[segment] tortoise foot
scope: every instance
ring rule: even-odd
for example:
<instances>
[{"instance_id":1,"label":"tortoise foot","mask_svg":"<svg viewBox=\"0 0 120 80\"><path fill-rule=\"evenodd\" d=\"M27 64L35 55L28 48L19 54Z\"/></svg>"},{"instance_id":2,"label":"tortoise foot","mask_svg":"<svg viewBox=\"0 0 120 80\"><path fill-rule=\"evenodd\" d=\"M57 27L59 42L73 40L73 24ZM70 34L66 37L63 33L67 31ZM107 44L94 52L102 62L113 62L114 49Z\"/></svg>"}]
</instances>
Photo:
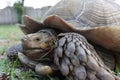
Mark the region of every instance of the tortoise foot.
<instances>
[{"instance_id":1,"label":"tortoise foot","mask_svg":"<svg viewBox=\"0 0 120 80\"><path fill-rule=\"evenodd\" d=\"M23 52L23 49L22 44L17 44L13 45L8 49L6 53L7 57L11 59L12 58L16 58L14 59L18 58L18 52Z\"/></svg>"}]
</instances>

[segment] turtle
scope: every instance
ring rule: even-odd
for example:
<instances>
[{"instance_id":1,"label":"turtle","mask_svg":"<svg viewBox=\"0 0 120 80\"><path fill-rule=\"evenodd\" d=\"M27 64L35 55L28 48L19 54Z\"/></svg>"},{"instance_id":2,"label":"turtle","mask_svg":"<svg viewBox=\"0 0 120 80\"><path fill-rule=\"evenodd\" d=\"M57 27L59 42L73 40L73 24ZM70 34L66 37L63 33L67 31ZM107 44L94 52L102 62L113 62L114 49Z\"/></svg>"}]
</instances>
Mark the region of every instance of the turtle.
<instances>
[{"instance_id":1,"label":"turtle","mask_svg":"<svg viewBox=\"0 0 120 80\"><path fill-rule=\"evenodd\" d=\"M40 35L41 33L40 33L42 29L43 31L49 33L49 29L54 29L58 36L58 37L55 44L54 59L55 59L55 64L59 67L60 70L63 75L67 76L70 80L99 80L100 78L101 80L119 80L120 79L111 74L111 71L107 68L114 69L115 66L115 63L118 65L119 65L119 28L120 23L119 23L119 12L120 12L120 8L118 4L111 0L63 0L50 9L43 17L43 22L39 22L32 19L27 16L24 16L25 25L20 25L21 30L28 36L30 35L36 35L36 32L38 32ZM78 55L79 50L84 51L80 55L87 56L87 62L86 59L79 59L80 56ZM86 39L89 41L89 43L86 41ZM73 53L77 53L74 56ZM70 33L70 32L74 32L74 33ZM79 56L79 57L76 57L77 55ZM68 66L68 64L72 64ZM88 44L91 43L92 45ZM67 55L67 52L69 55ZM30 55L29 55L29 58L30 58ZM82 58L85 58L85 57L82 57ZM99 65L99 68L98 68L98 65ZM43 29L45 29L44 31ZM61 35L60 33L62 33ZM72 52L71 50L73 50ZM25 55L27 55L27 53ZM102 58L102 60L100 58ZM115 62L116 60L117 62ZM104 73L103 75L102 73ZM93 48L94 45L94 48ZM26 48L26 47L23 47ZM72 62L72 63L69 62ZM106 65L103 64L106 64ZM24 44L23 45L24 46ZM78 50L77 49L78 48ZM106 66L107 65L107 67Z\"/></svg>"}]
</instances>

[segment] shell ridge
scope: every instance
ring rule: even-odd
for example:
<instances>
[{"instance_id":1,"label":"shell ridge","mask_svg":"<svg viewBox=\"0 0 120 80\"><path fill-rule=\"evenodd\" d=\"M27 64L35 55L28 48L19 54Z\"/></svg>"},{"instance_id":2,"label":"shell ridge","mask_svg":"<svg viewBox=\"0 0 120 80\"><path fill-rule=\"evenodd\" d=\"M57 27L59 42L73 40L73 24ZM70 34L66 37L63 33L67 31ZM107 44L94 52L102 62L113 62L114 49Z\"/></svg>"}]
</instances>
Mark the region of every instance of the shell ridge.
<instances>
[{"instance_id":1,"label":"shell ridge","mask_svg":"<svg viewBox=\"0 0 120 80\"><path fill-rule=\"evenodd\" d=\"M76 20L78 20L79 17L84 13L85 7L85 2L86 0L83 1L82 10L77 14L80 14L76 16Z\"/></svg>"}]
</instances>

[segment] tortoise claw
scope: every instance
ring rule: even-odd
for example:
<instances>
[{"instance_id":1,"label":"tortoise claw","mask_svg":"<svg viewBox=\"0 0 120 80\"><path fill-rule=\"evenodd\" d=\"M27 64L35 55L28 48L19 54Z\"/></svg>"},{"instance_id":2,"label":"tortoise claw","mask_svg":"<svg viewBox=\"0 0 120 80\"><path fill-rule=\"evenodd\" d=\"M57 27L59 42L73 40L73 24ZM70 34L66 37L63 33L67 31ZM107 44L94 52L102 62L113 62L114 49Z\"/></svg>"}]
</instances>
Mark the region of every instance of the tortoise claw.
<instances>
[{"instance_id":1,"label":"tortoise claw","mask_svg":"<svg viewBox=\"0 0 120 80\"><path fill-rule=\"evenodd\" d=\"M53 73L53 71L51 67L47 65L37 64L35 68L35 70L38 74L43 75L48 75Z\"/></svg>"}]
</instances>

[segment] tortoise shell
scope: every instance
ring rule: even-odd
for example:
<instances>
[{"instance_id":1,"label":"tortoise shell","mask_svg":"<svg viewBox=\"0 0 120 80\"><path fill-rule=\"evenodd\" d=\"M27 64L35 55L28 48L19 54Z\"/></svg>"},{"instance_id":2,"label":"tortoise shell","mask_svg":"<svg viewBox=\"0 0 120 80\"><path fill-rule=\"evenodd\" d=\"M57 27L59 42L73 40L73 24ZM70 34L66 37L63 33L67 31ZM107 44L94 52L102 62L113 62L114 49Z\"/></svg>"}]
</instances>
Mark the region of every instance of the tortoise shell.
<instances>
[{"instance_id":1,"label":"tortoise shell","mask_svg":"<svg viewBox=\"0 0 120 80\"><path fill-rule=\"evenodd\" d=\"M61 1L52 8L44 15L43 19L44 19L50 15L57 15L64 19L68 23L73 26L77 28L84 27L94 27L110 25L118 25L120 24L119 19L120 21L120 6L112 0L63 0Z\"/></svg>"},{"instance_id":2,"label":"tortoise shell","mask_svg":"<svg viewBox=\"0 0 120 80\"><path fill-rule=\"evenodd\" d=\"M53 7L44 15L42 19L44 21L40 22L36 21L27 16L25 16L23 17L25 25L20 25L20 27L25 34L34 33L40 30L41 29L48 28L52 28L56 29L56 33L59 29L59 31L64 32L75 32L79 33L83 35L91 42L101 46L107 49L114 51L116 51L117 52L112 54L119 55L120 49L120 35L119 37L120 31L120 26L119 28L120 22L119 20L120 16L120 7L118 4L111 0L86 0L62 0ZM117 57L118 61L119 61L119 56Z\"/></svg>"},{"instance_id":3,"label":"tortoise shell","mask_svg":"<svg viewBox=\"0 0 120 80\"><path fill-rule=\"evenodd\" d=\"M120 33L119 29L120 30L119 26L120 24L120 7L118 4L111 0L86 0L62 0L58 3L47 12L43 17L43 23L41 23L37 21L33 20L26 16L24 16L25 27L23 24L21 27L24 33L33 33L38 31L43 28L47 27L54 28L58 29L62 31L69 32L67 31L77 32L83 35L91 41L99 45L100 45L105 48L115 51L120 52L120 48L119 43L120 45L119 39L120 41L120 37L118 34ZM99 39L98 37L99 35Z\"/></svg>"}]
</instances>

